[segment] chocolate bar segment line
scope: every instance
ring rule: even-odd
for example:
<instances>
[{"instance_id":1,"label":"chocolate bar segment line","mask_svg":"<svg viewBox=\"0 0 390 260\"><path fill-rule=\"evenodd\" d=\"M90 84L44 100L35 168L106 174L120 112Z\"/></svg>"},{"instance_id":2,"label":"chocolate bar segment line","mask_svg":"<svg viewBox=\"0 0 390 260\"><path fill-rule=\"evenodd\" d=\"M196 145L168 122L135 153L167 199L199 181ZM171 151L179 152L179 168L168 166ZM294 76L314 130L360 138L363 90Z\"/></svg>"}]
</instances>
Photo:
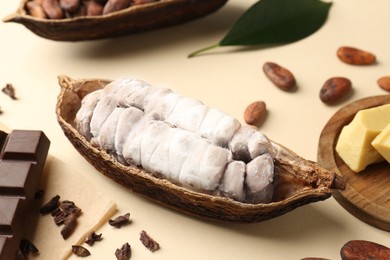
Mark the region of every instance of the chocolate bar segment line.
<instances>
[{"instance_id":1,"label":"chocolate bar segment line","mask_svg":"<svg viewBox=\"0 0 390 260\"><path fill-rule=\"evenodd\" d=\"M13 130L10 134L0 131L0 230L0 260L4 260L15 259L16 255L18 251L20 242L24 235L23 233L29 221L25 221L26 213L34 211L39 212L39 208L33 209L33 203L35 192L37 191L45 162L47 157L50 145L50 141L42 131L22 130Z\"/></svg>"}]
</instances>

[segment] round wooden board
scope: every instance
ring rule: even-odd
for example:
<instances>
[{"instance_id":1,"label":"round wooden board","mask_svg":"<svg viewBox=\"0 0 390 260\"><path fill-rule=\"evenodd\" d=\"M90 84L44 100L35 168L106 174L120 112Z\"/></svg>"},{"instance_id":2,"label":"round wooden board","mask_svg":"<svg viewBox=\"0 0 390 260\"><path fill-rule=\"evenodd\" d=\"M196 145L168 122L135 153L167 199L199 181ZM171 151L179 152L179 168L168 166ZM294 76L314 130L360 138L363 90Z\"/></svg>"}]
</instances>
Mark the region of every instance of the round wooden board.
<instances>
[{"instance_id":1,"label":"round wooden board","mask_svg":"<svg viewBox=\"0 0 390 260\"><path fill-rule=\"evenodd\" d=\"M326 124L320 136L317 156L319 165L329 170L332 170L346 178L346 189L342 191L334 190L333 195L337 202L353 215L369 225L388 231L390 231L390 164L386 162L379 163L368 166L364 171L357 173L353 172L343 161L339 156L335 150L339 134L344 126L350 123L358 111L364 109L378 106L390 103L390 95L382 95L380 96L375 96L362 99L349 104L337 111Z\"/></svg>"}]
</instances>

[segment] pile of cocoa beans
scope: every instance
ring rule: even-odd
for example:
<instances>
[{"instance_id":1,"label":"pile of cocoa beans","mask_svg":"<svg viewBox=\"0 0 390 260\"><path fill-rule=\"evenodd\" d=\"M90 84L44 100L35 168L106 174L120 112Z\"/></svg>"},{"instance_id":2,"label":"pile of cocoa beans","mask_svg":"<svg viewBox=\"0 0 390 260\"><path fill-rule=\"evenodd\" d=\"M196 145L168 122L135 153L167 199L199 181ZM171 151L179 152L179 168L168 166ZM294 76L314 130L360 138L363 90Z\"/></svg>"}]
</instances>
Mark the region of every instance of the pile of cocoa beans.
<instances>
[{"instance_id":1,"label":"pile of cocoa beans","mask_svg":"<svg viewBox=\"0 0 390 260\"><path fill-rule=\"evenodd\" d=\"M122 10L135 5L141 5L159 1L161 0L32 0L26 3L26 12L30 15L37 18L44 19L60 19L76 17L83 16L96 16L108 14L113 12Z\"/></svg>"}]
</instances>

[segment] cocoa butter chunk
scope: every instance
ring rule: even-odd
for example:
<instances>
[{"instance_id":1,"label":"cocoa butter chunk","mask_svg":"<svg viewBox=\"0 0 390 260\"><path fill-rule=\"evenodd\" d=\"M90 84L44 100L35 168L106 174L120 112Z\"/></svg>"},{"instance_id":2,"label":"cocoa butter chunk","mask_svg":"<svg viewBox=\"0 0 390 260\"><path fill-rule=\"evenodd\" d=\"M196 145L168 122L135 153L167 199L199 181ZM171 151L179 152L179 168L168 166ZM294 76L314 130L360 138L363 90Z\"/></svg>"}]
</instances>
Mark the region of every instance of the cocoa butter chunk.
<instances>
[{"instance_id":1,"label":"cocoa butter chunk","mask_svg":"<svg viewBox=\"0 0 390 260\"><path fill-rule=\"evenodd\" d=\"M158 244L154 239L152 239L146 231L142 230L140 234L140 240L146 248L148 248L152 253L160 248L159 242Z\"/></svg>"},{"instance_id":2,"label":"cocoa butter chunk","mask_svg":"<svg viewBox=\"0 0 390 260\"><path fill-rule=\"evenodd\" d=\"M37 211L34 207L34 198L42 173L43 168L48 152L50 144L49 140L42 131L18 130L13 130L10 134L0 131L0 150L3 150L0 154L0 253L0 259L15 259L16 255L20 252L20 245L28 224L33 224L25 220L26 212Z\"/></svg>"}]
</instances>

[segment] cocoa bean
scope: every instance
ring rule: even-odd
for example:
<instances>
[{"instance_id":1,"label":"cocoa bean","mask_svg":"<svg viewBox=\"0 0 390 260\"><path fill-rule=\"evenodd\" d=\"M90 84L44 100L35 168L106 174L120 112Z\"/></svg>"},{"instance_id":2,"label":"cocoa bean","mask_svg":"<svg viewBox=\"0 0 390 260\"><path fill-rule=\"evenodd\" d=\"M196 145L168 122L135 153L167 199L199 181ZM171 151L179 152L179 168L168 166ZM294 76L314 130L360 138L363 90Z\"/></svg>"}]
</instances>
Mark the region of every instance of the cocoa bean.
<instances>
[{"instance_id":1,"label":"cocoa bean","mask_svg":"<svg viewBox=\"0 0 390 260\"><path fill-rule=\"evenodd\" d=\"M42 7L46 14L50 19L61 19L64 17L64 13L60 6L60 5L58 0L42 0Z\"/></svg>"},{"instance_id":2,"label":"cocoa bean","mask_svg":"<svg viewBox=\"0 0 390 260\"><path fill-rule=\"evenodd\" d=\"M84 4L86 8L86 15L89 16L93 16L100 15L104 12L103 11L104 6L100 3L96 1L84 1Z\"/></svg>"},{"instance_id":3,"label":"cocoa bean","mask_svg":"<svg viewBox=\"0 0 390 260\"><path fill-rule=\"evenodd\" d=\"M60 0L60 5L63 10L72 13L74 13L79 9L80 5L80 0Z\"/></svg>"},{"instance_id":4,"label":"cocoa bean","mask_svg":"<svg viewBox=\"0 0 390 260\"><path fill-rule=\"evenodd\" d=\"M271 62L266 62L263 66L263 70L265 74L276 86L285 91L290 91L295 87L296 83L296 81L294 75L287 69L275 63Z\"/></svg>"},{"instance_id":5,"label":"cocoa bean","mask_svg":"<svg viewBox=\"0 0 390 260\"><path fill-rule=\"evenodd\" d=\"M244 119L247 124L252 125L259 126L263 121L266 115L266 103L262 101L257 101L252 103L247 106L244 112Z\"/></svg>"},{"instance_id":6,"label":"cocoa bean","mask_svg":"<svg viewBox=\"0 0 390 260\"><path fill-rule=\"evenodd\" d=\"M376 61L376 56L373 54L369 52L359 49L356 48L343 46L344 47L340 47L337 51L337 55L340 60L348 64L357 65L370 65L375 63Z\"/></svg>"},{"instance_id":7,"label":"cocoa bean","mask_svg":"<svg viewBox=\"0 0 390 260\"><path fill-rule=\"evenodd\" d=\"M377 80L377 85L378 83L379 87L386 91L390 92L390 76L385 76L383 77L382 77Z\"/></svg>"},{"instance_id":8,"label":"cocoa bean","mask_svg":"<svg viewBox=\"0 0 390 260\"><path fill-rule=\"evenodd\" d=\"M377 260L390 259L390 249L382 245L373 242L361 240L351 240L344 245L341 249L340 253L342 260L366 260L368 259L373 260Z\"/></svg>"},{"instance_id":9,"label":"cocoa bean","mask_svg":"<svg viewBox=\"0 0 390 260\"><path fill-rule=\"evenodd\" d=\"M129 7L131 5L131 1L129 0L108 0L104 7L103 12L103 14L106 14L121 10L122 10Z\"/></svg>"},{"instance_id":10,"label":"cocoa bean","mask_svg":"<svg viewBox=\"0 0 390 260\"><path fill-rule=\"evenodd\" d=\"M41 5L34 1L30 1L26 3L26 5L27 13L34 17L43 19L46 18L46 15Z\"/></svg>"},{"instance_id":11,"label":"cocoa bean","mask_svg":"<svg viewBox=\"0 0 390 260\"><path fill-rule=\"evenodd\" d=\"M320 95L319 96L322 102L330 104L334 103L338 101L342 98L346 96L351 90L352 88L352 84L350 80L346 78L342 77L334 77L327 80L322 87L320 91Z\"/></svg>"}]
</instances>

